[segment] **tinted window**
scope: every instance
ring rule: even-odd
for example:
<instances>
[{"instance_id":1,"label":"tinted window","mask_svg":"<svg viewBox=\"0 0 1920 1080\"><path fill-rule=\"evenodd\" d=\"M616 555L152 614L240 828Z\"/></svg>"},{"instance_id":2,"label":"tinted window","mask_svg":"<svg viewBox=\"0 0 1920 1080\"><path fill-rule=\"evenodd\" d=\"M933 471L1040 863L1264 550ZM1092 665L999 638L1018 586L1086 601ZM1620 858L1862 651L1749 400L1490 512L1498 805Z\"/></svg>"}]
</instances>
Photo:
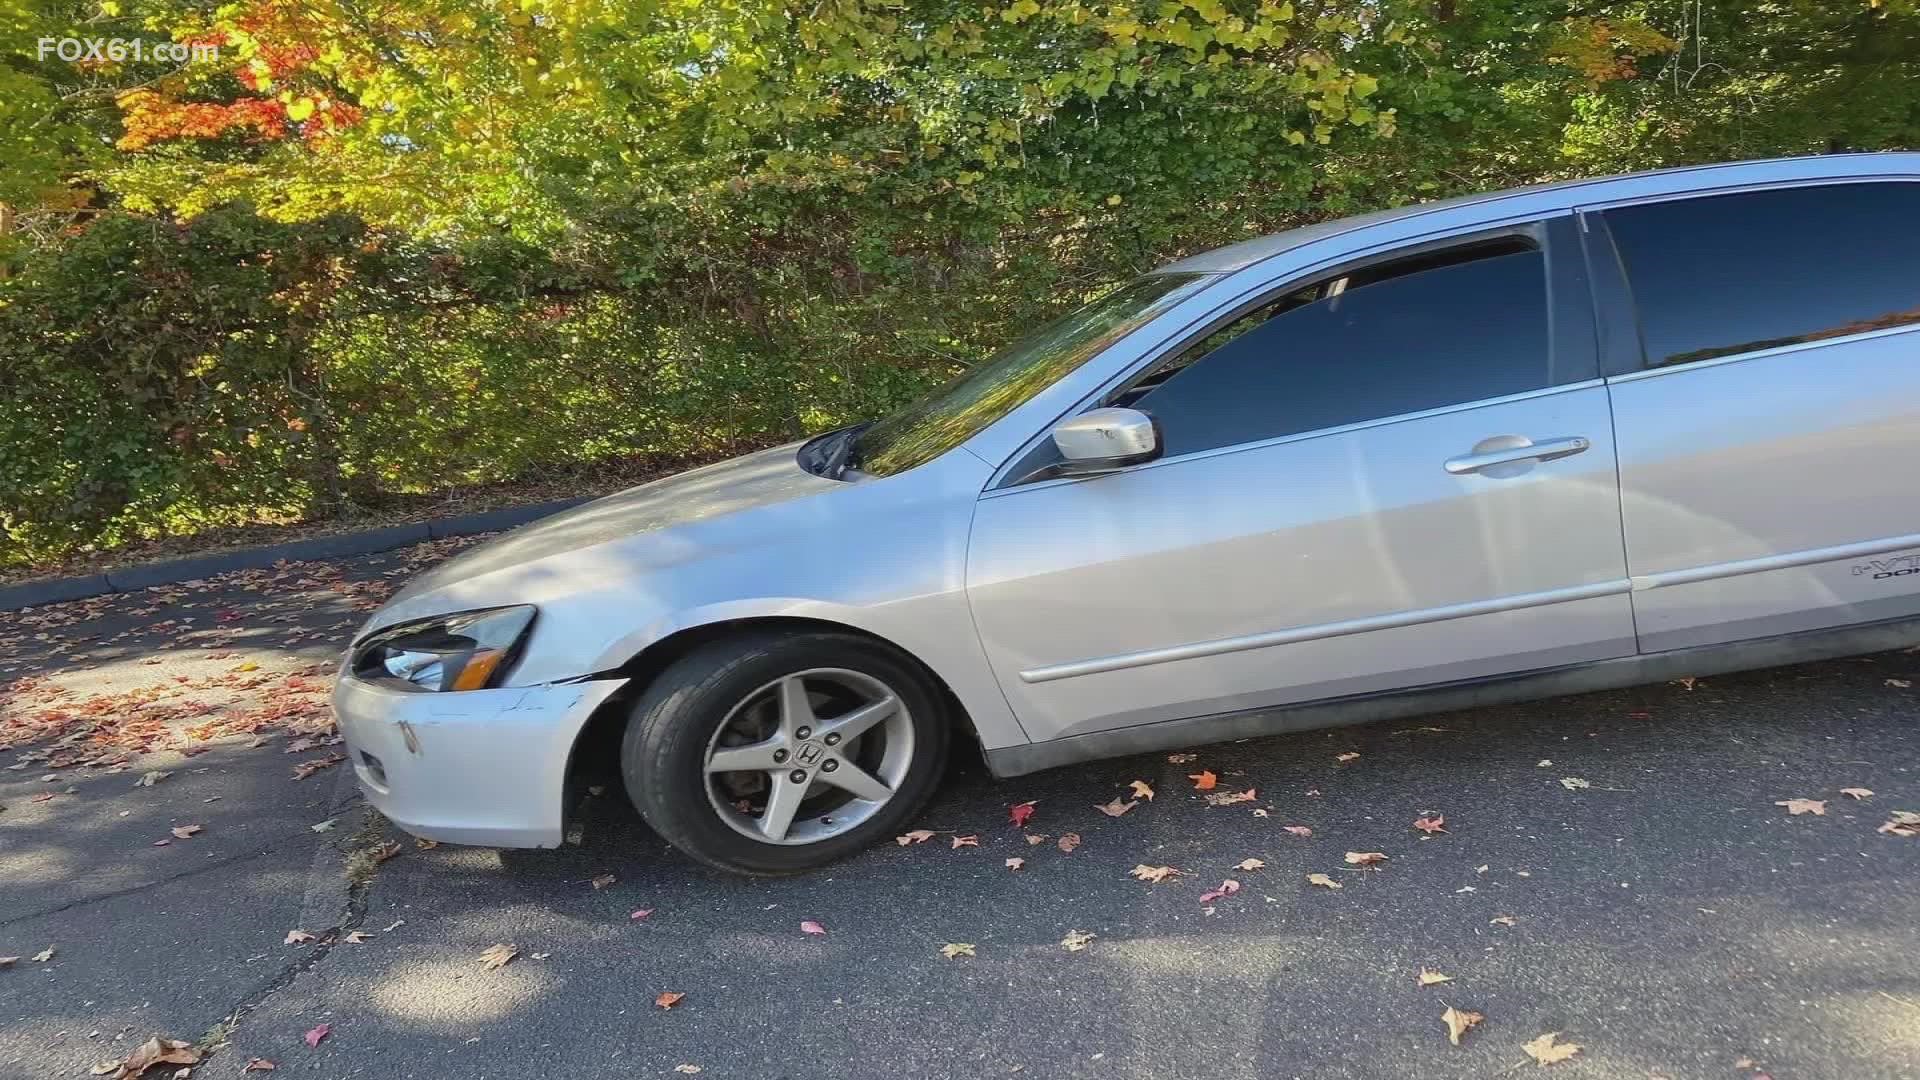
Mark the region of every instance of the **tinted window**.
<instances>
[{"instance_id":1,"label":"tinted window","mask_svg":"<svg viewBox=\"0 0 1920 1080\"><path fill-rule=\"evenodd\" d=\"M1684 363L1920 321L1920 195L1913 184L1875 183L1789 189L1651 204L1604 213L1631 284L1650 366Z\"/></svg>"},{"instance_id":2,"label":"tinted window","mask_svg":"<svg viewBox=\"0 0 1920 1080\"><path fill-rule=\"evenodd\" d=\"M1544 255L1525 241L1511 240L1369 267L1297 289L1218 332L1152 376L1124 400L1158 417L1169 456L1281 436L1536 389L1551 384Z\"/></svg>"}]
</instances>

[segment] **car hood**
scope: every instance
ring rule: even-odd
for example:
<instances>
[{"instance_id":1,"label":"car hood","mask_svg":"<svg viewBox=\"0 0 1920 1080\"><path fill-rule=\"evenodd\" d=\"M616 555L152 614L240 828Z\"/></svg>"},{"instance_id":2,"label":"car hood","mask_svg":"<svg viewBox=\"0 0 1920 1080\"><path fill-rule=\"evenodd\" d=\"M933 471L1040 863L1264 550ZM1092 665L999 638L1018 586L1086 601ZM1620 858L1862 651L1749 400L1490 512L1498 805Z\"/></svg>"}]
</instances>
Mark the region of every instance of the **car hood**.
<instances>
[{"instance_id":1,"label":"car hood","mask_svg":"<svg viewBox=\"0 0 1920 1080\"><path fill-rule=\"evenodd\" d=\"M472 548L411 580L370 623L369 627L439 612L420 610L420 600L449 587L498 572L520 568L563 554L843 488L846 484L807 473L797 463L798 442L739 457L641 485L542 519Z\"/></svg>"}]
</instances>

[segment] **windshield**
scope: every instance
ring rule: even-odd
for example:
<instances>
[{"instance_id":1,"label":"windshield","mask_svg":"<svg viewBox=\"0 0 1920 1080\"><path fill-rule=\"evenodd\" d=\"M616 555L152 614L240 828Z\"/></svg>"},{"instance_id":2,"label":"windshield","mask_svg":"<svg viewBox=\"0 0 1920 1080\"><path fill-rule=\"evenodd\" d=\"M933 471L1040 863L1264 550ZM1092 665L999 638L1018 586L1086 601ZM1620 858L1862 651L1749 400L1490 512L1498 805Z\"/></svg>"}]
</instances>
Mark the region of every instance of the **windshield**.
<instances>
[{"instance_id":1,"label":"windshield","mask_svg":"<svg viewBox=\"0 0 1920 1080\"><path fill-rule=\"evenodd\" d=\"M1135 279L1074 312L1053 321L926 396L864 428L851 448L851 463L867 474L885 476L908 470L948 451L1082 365L1085 361L1195 291L1207 274L1162 274Z\"/></svg>"}]
</instances>

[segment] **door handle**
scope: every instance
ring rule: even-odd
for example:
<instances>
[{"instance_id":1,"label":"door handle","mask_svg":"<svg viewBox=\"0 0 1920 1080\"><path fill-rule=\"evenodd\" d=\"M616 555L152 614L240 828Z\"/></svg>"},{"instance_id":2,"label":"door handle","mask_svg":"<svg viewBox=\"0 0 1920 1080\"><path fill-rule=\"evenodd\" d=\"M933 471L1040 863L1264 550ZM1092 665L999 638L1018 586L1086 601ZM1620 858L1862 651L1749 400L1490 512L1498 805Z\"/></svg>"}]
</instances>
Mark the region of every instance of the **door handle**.
<instances>
[{"instance_id":1,"label":"door handle","mask_svg":"<svg viewBox=\"0 0 1920 1080\"><path fill-rule=\"evenodd\" d=\"M1478 473L1496 466L1526 462L1555 460L1584 452L1592 446L1588 438L1575 436L1548 439L1536 442L1518 435L1500 435L1483 440L1475 446L1472 452L1447 459L1444 463L1444 471L1455 476ZM1507 475L1517 475L1517 471L1502 471Z\"/></svg>"}]
</instances>

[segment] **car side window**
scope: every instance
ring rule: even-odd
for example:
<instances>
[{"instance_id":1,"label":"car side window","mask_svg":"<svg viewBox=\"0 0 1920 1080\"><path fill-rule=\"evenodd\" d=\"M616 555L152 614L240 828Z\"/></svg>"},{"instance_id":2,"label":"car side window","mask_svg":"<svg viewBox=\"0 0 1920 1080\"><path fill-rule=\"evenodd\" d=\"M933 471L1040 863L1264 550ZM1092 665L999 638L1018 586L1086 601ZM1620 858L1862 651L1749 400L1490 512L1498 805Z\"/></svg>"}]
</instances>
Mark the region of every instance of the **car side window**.
<instances>
[{"instance_id":1,"label":"car side window","mask_svg":"<svg viewBox=\"0 0 1920 1080\"><path fill-rule=\"evenodd\" d=\"M1678 200L1607 210L1603 214L1633 293L1648 367L1679 364L1920 322L1920 184L1884 182L1801 187Z\"/></svg>"},{"instance_id":2,"label":"car side window","mask_svg":"<svg viewBox=\"0 0 1920 1080\"><path fill-rule=\"evenodd\" d=\"M1528 236L1510 235L1355 268L1293 288L1196 342L1134 383L1112 402L1145 410L1158 419L1168 457L1539 389L1553 384L1546 262L1540 247Z\"/></svg>"}]
</instances>

